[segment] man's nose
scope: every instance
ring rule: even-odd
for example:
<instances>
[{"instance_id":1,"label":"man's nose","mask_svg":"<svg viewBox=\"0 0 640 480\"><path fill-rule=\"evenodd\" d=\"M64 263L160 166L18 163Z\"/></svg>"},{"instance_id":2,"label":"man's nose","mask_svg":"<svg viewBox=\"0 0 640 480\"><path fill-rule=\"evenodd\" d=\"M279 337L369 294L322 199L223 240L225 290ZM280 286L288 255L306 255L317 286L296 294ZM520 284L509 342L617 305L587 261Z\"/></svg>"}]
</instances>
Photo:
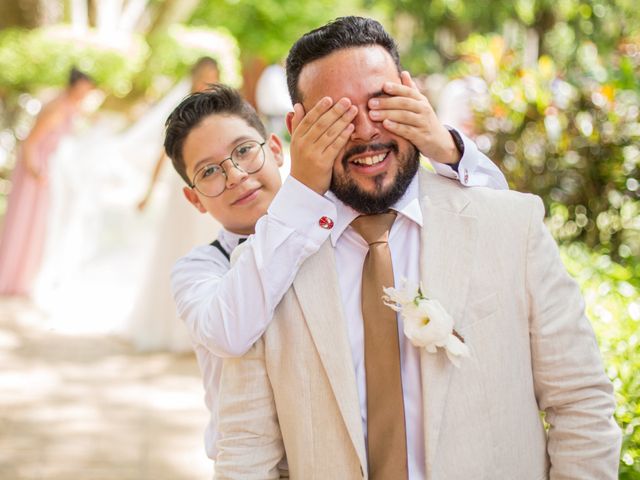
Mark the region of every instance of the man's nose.
<instances>
[{"instance_id":1,"label":"man's nose","mask_svg":"<svg viewBox=\"0 0 640 480\"><path fill-rule=\"evenodd\" d=\"M370 141L378 137L381 133L382 123L372 121L368 113L368 109L364 108L359 108L358 112L353 122L355 128L351 136L351 141Z\"/></svg>"}]
</instances>

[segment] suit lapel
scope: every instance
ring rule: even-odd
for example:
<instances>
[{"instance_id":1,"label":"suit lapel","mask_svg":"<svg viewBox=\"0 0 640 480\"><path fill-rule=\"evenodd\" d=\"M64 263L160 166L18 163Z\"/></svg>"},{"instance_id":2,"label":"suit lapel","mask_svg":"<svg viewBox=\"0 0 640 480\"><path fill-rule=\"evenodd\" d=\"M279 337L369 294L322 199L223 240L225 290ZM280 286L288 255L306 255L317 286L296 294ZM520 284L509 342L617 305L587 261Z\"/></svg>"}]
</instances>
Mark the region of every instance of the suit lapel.
<instances>
[{"instance_id":1,"label":"suit lapel","mask_svg":"<svg viewBox=\"0 0 640 480\"><path fill-rule=\"evenodd\" d=\"M335 267L335 259L331 242L327 239L316 254L307 259L300 269L294 281L293 286L312 337L326 372L342 416L363 468L366 470L367 464L355 373L352 364L352 357L339 289L339 285Z\"/></svg>"},{"instance_id":2,"label":"suit lapel","mask_svg":"<svg viewBox=\"0 0 640 480\"><path fill-rule=\"evenodd\" d=\"M469 291L469 279L475 254L477 231L476 218L462 213L469 203L469 199L464 192L443 183L450 180L439 179L434 176L420 171L420 203L423 216L420 261L420 275L427 296L438 300L454 319L455 328L459 329L462 325L464 309ZM421 367L425 429L425 438L427 478L431 479L450 379L454 368L444 352L440 350L434 354L421 351Z\"/></svg>"}]
</instances>

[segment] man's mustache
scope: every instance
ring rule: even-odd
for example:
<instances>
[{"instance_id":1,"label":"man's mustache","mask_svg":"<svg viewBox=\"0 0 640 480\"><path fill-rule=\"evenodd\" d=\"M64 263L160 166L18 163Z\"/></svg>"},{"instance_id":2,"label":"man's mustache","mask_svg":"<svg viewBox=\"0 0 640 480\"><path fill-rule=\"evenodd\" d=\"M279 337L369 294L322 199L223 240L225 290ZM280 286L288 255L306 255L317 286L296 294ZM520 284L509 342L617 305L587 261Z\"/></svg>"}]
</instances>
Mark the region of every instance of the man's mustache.
<instances>
[{"instance_id":1,"label":"man's mustache","mask_svg":"<svg viewBox=\"0 0 640 480\"><path fill-rule=\"evenodd\" d=\"M350 158L363 153L369 152L373 154L377 152L388 150L392 151L396 154L398 154L399 150L397 143L398 142L392 141L384 144L380 143L364 145L356 145L352 147L346 151L342 158L342 165L344 169L347 169Z\"/></svg>"}]
</instances>

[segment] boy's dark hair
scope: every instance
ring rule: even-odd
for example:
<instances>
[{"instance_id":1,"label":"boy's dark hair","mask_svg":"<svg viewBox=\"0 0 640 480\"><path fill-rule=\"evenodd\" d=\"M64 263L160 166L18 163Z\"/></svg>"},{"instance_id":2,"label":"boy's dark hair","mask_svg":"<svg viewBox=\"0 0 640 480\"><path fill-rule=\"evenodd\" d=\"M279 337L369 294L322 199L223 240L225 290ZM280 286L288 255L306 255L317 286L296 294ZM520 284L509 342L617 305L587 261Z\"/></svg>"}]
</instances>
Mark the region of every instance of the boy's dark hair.
<instances>
[{"instance_id":1,"label":"boy's dark hair","mask_svg":"<svg viewBox=\"0 0 640 480\"><path fill-rule=\"evenodd\" d=\"M380 23L372 19L354 16L347 16L338 18L321 27L307 33L297 40L289 52L286 62L287 83L291 99L294 104L302 101L301 95L298 89L298 82L300 74L304 66L313 61L324 57L336 51L350 48L380 45L391 55L400 73L401 70L396 41L388 34Z\"/></svg>"},{"instance_id":2,"label":"boy's dark hair","mask_svg":"<svg viewBox=\"0 0 640 480\"><path fill-rule=\"evenodd\" d=\"M72 87L80 81L84 80L89 82L93 84L95 83L92 77L85 73L75 67L72 67L69 73L68 82L68 86Z\"/></svg>"},{"instance_id":3,"label":"boy's dark hair","mask_svg":"<svg viewBox=\"0 0 640 480\"><path fill-rule=\"evenodd\" d=\"M218 83L210 86L207 90L190 94L174 109L167 119L166 124L164 147L166 153L172 161L174 168L187 184L191 186L191 181L187 175L183 155L183 145L189 133L207 117L214 114L236 116L244 120L249 126L253 128L266 140L267 135L266 130L254 108L242 98L238 91L226 85Z\"/></svg>"}]
</instances>

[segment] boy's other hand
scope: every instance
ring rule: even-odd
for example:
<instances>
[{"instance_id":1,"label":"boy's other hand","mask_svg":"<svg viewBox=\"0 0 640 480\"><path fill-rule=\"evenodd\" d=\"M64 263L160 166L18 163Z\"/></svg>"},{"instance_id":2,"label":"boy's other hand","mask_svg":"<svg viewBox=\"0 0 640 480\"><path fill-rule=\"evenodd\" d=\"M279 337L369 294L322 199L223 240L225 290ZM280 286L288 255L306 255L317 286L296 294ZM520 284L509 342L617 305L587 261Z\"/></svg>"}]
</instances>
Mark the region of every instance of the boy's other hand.
<instances>
[{"instance_id":1,"label":"boy's other hand","mask_svg":"<svg viewBox=\"0 0 640 480\"><path fill-rule=\"evenodd\" d=\"M448 130L441 124L428 100L419 90L407 71L402 71L401 76L401 84L386 82L383 87L383 91L390 96L386 97L378 97L370 99L368 104L370 117L373 121L382 122L385 129L394 134L403 137L415 145L422 154L432 160L442 163L453 164L460 161L460 155Z\"/></svg>"},{"instance_id":2,"label":"boy's other hand","mask_svg":"<svg viewBox=\"0 0 640 480\"><path fill-rule=\"evenodd\" d=\"M349 140L354 128L352 121L357 113L357 109L348 98L342 98L336 103L329 97L324 97L305 114L304 107L300 104L294 105L294 111L291 120L291 175L299 181L322 196L329 188L331 180L333 164L339 153Z\"/></svg>"}]
</instances>

